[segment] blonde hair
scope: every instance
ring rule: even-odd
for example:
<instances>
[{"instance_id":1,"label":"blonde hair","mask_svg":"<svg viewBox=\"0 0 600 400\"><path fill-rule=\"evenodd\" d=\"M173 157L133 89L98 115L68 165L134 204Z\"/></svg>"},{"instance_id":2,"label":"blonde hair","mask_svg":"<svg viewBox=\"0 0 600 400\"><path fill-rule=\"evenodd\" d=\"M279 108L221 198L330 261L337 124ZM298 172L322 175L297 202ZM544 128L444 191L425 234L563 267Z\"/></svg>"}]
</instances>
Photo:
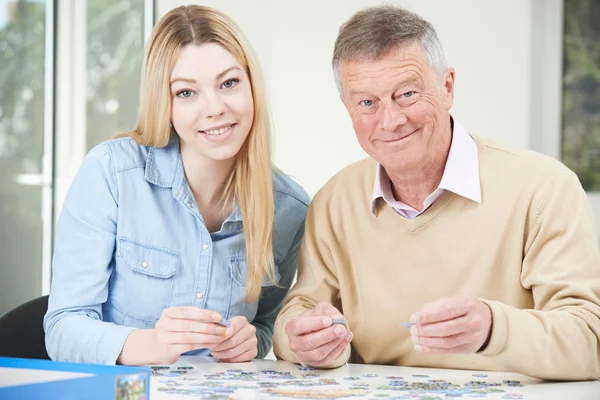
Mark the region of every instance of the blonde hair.
<instances>
[{"instance_id":1,"label":"blonde hair","mask_svg":"<svg viewBox=\"0 0 600 400\"><path fill-rule=\"evenodd\" d=\"M140 109L135 129L119 136L129 136L142 145L156 147L166 147L174 134L170 125L170 117L172 102L170 86L170 75L182 48L187 45L201 45L207 43L216 43L228 50L246 70L250 81L254 104L254 120L248 136L238 153L232 173L226 185L222 202L224 206L237 200L241 209L247 256L246 302L253 302L258 300L265 275L275 282L272 242L272 230L274 214L274 201L272 187L271 166L270 122L263 83L257 63L246 40L237 26L229 17L211 8L197 5L174 8L160 19L154 29L146 49L142 76Z\"/></svg>"}]
</instances>

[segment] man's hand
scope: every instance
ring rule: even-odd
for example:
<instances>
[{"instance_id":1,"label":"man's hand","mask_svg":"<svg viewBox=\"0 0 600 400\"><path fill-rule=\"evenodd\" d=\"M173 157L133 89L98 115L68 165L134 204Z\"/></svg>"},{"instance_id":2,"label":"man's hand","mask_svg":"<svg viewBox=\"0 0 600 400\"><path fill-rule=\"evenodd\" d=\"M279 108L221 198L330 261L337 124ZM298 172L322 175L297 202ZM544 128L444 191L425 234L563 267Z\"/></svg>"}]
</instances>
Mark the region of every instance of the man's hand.
<instances>
[{"instance_id":1,"label":"man's hand","mask_svg":"<svg viewBox=\"0 0 600 400\"><path fill-rule=\"evenodd\" d=\"M256 334L256 329L254 325L250 324L246 318L242 316L235 316L230 319L231 325L227 330L225 334L226 339L210 348L211 355L216 359L226 362L244 362L253 360L258 355L258 340Z\"/></svg>"},{"instance_id":2,"label":"man's hand","mask_svg":"<svg viewBox=\"0 0 600 400\"><path fill-rule=\"evenodd\" d=\"M467 354L474 353L483 349L487 345L491 333L492 321L491 311L487 305L479 300L466 297L445 297L424 305L415 313L411 316L410 321L414 323L410 330L416 350L424 353L439 354L454 354L458 353Z\"/></svg>"},{"instance_id":3,"label":"man's hand","mask_svg":"<svg viewBox=\"0 0 600 400\"><path fill-rule=\"evenodd\" d=\"M334 307L326 301L318 304L311 310L305 312L299 316L288 321L285 326L285 331L288 337L289 343L289 347L296 355L300 362L315 367L326 366L334 361L351 342L353 335L345 325L338 324L332 325L332 320L343 318L342 314Z\"/></svg>"}]
</instances>

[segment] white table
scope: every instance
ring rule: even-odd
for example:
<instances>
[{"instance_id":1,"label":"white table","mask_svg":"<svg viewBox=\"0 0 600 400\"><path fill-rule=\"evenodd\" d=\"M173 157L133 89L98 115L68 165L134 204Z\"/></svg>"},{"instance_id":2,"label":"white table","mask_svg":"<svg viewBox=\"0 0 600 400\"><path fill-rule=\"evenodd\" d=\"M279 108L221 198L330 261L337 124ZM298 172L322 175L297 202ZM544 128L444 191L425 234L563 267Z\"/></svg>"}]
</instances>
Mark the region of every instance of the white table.
<instances>
[{"instance_id":1,"label":"white table","mask_svg":"<svg viewBox=\"0 0 600 400\"><path fill-rule=\"evenodd\" d=\"M431 399L435 398L450 399L445 392L418 392L414 390L391 390L413 385L417 382L422 385L432 385L431 380L443 380L460 386L453 392L457 394L462 393L461 399L483 398L488 399L520 398L527 399L546 399L589 400L600 399L600 381L576 382L547 382L514 373L504 373L366 365L351 364L332 370L322 370L304 371L297 365L281 361L259 360L248 363L227 364L218 362L206 357L182 357L182 359L168 370L158 371L180 376L152 376L150 400L187 400L197 398L230 399L245 399L332 398L349 399L356 398L379 399L386 395L388 399ZM480 393L480 397L474 397L478 394L471 392L463 385L471 381L480 381L492 383L501 383L506 380L520 381L523 387L510 387L505 384L495 388L503 391L494 393ZM189 368L185 374L179 375L180 367ZM301 387L291 383L302 383L315 386ZM488 377L478 377L473 374L484 374ZM361 378L357 380L349 380L348 377ZM343 394L353 395L351 396L334 397ZM417 377L413 375L428 375L428 377ZM242 376L246 377L246 381L238 380ZM273 387L260 387L259 382L264 385ZM390 386L390 382L396 382L394 386ZM214 390L224 390L220 394ZM266 370L275 372L261 373ZM317 373L321 376L309 376ZM331 381L319 381L327 378ZM386 377L397 377L390 380ZM284 375L287 371L291 375Z\"/></svg>"}]
</instances>

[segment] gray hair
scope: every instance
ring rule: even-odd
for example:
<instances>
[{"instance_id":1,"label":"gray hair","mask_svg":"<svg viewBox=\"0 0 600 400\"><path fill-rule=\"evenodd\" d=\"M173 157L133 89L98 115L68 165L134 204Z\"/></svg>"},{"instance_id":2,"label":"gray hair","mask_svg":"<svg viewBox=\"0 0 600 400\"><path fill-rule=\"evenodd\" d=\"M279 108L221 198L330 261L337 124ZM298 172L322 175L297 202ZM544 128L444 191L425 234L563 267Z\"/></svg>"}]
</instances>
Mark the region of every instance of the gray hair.
<instances>
[{"instance_id":1,"label":"gray hair","mask_svg":"<svg viewBox=\"0 0 600 400\"><path fill-rule=\"evenodd\" d=\"M443 49L435 30L431 24L416 14L402 8L390 5L384 5L364 9L356 13L346 22L341 26L335 44L332 63L335 81L339 92L343 95L342 87L339 73L339 66L344 61L369 60L378 60L385 56L392 50L402 46L417 43L421 46L427 58L429 65L437 73L439 80L443 77L447 67Z\"/></svg>"}]
</instances>

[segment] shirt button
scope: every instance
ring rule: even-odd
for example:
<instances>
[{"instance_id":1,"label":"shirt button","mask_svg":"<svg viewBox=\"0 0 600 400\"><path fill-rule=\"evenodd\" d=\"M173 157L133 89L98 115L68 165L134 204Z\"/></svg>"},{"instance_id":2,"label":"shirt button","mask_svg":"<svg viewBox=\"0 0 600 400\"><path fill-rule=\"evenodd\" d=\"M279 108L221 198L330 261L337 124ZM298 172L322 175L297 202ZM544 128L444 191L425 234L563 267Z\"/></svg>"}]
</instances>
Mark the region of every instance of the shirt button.
<instances>
[{"instance_id":1,"label":"shirt button","mask_svg":"<svg viewBox=\"0 0 600 400\"><path fill-rule=\"evenodd\" d=\"M201 293L196 293L196 298L200 300L201 299L203 298L203 294Z\"/></svg>"},{"instance_id":2,"label":"shirt button","mask_svg":"<svg viewBox=\"0 0 600 400\"><path fill-rule=\"evenodd\" d=\"M208 244L203 244L202 247L203 250L207 250L209 248Z\"/></svg>"},{"instance_id":3,"label":"shirt button","mask_svg":"<svg viewBox=\"0 0 600 400\"><path fill-rule=\"evenodd\" d=\"M148 263L145 261L141 263L141 265L143 268L147 268L148 267Z\"/></svg>"},{"instance_id":4,"label":"shirt button","mask_svg":"<svg viewBox=\"0 0 600 400\"><path fill-rule=\"evenodd\" d=\"M177 190L176 193L177 196L180 196L182 192L181 190Z\"/></svg>"},{"instance_id":5,"label":"shirt button","mask_svg":"<svg viewBox=\"0 0 600 400\"><path fill-rule=\"evenodd\" d=\"M194 206L195 205L191 202L189 202L188 205L189 208L193 208Z\"/></svg>"}]
</instances>

